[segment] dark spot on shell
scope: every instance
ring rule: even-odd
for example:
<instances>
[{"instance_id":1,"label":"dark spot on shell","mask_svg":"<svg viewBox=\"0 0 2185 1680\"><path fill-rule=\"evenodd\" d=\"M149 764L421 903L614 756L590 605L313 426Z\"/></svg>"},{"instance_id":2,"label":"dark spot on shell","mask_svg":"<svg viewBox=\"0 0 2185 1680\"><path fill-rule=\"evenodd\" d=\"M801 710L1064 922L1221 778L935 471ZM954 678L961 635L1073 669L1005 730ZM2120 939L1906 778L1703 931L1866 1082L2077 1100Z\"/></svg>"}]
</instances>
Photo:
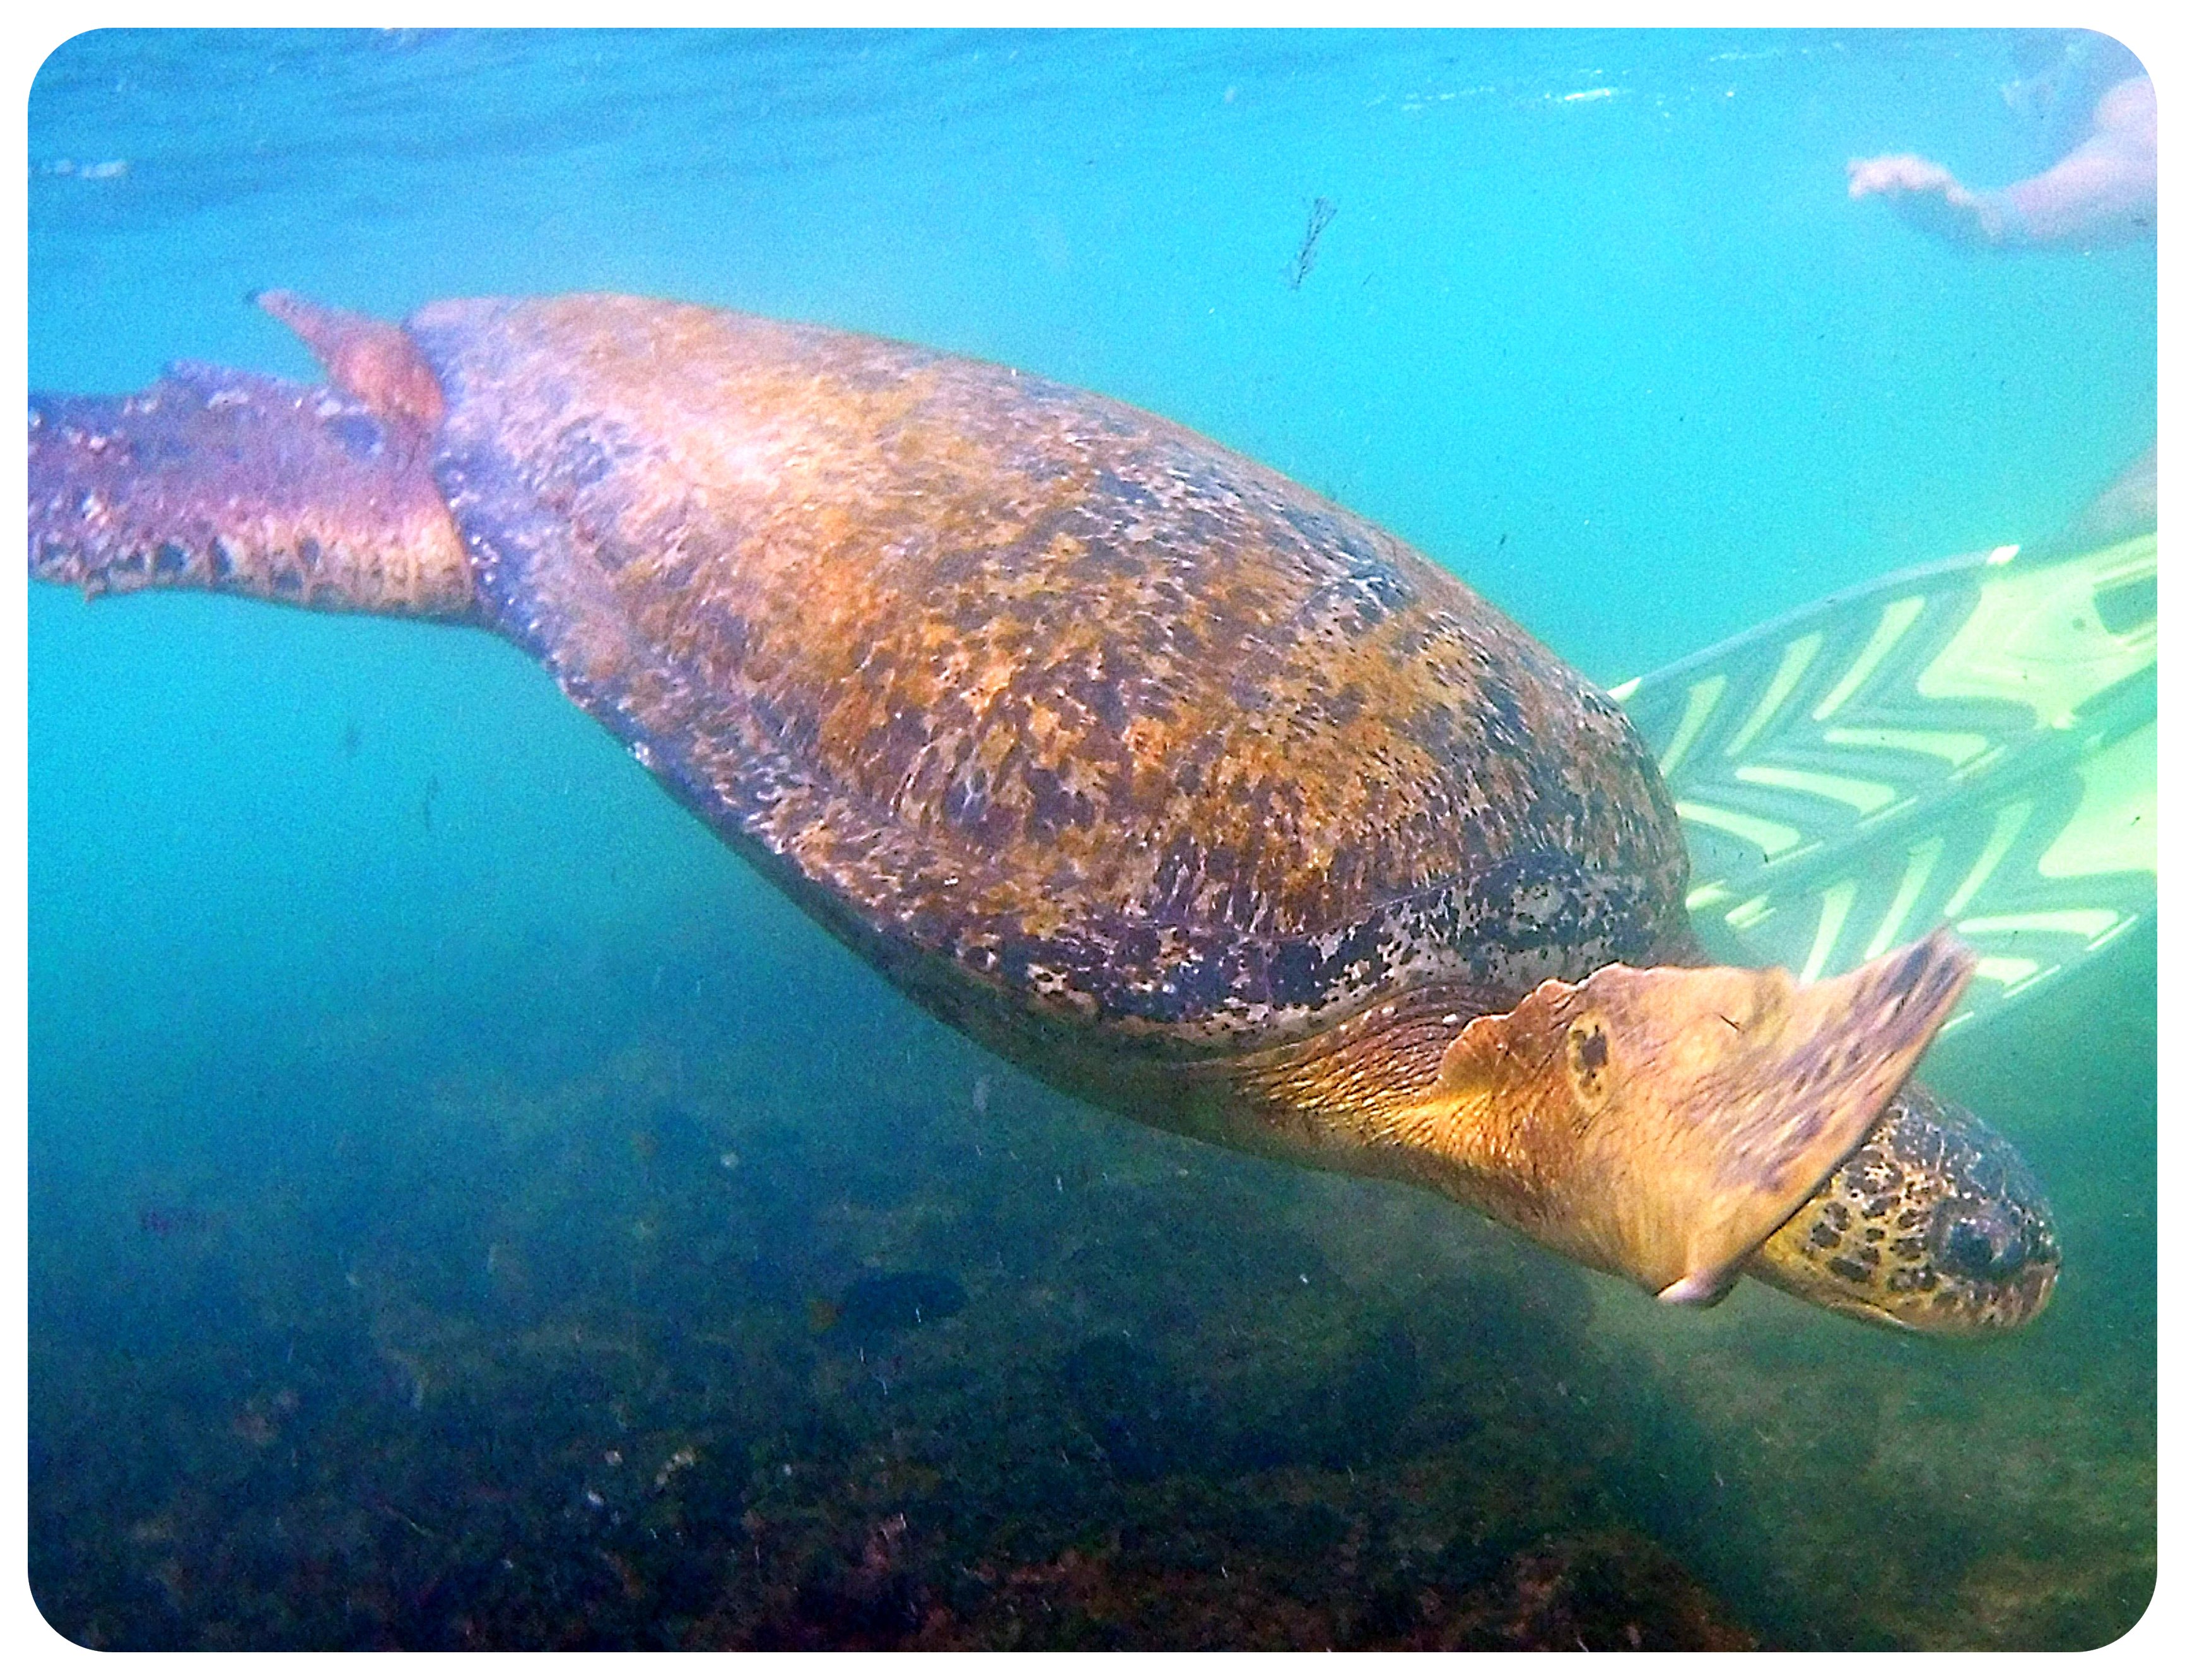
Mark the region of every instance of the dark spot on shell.
<instances>
[{"instance_id":1,"label":"dark spot on shell","mask_svg":"<svg viewBox=\"0 0 2185 1680\"><path fill-rule=\"evenodd\" d=\"M1869 1266L1860 1264L1841 1257L1834 1257L1826 1263L1828 1269L1846 1279L1864 1285L1871 1281L1872 1273Z\"/></svg>"},{"instance_id":2,"label":"dark spot on shell","mask_svg":"<svg viewBox=\"0 0 2185 1680\"><path fill-rule=\"evenodd\" d=\"M622 572L638 555L638 552L629 545L612 535L602 535L593 544L591 552L595 559L603 570L612 574Z\"/></svg>"},{"instance_id":3,"label":"dark spot on shell","mask_svg":"<svg viewBox=\"0 0 2185 1680\"><path fill-rule=\"evenodd\" d=\"M1143 484L1124 478L1109 468L1102 468L1096 477L1101 499L1133 507L1144 506L1152 501L1152 491Z\"/></svg>"},{"instance_id":4,"label":"dark spot on shell","mask_svg":"<svg viewBox=\"0 0 2185 1680\"><path fill-rule=\"evenodd\" d=\"M554 462L554 476L558 486L579 490L595 484L611 475L617 468L617 451L595 432L584 426L572 428L561 436ZM625 442L621 453L630 452Z\"/></svg>"},{"instance_id":5,"label":"dark spot on shell","mask_svg":"<svg viewBox=\"0 0 2185 1680\"><path fill-rule=\"evenodd\" d=\"M351 411L342 414L327 423L326 428L350 455L361 458L369 458L377 453L383 445L384 434L379 424L369 414Z\"/></svg>"}]
</instances>

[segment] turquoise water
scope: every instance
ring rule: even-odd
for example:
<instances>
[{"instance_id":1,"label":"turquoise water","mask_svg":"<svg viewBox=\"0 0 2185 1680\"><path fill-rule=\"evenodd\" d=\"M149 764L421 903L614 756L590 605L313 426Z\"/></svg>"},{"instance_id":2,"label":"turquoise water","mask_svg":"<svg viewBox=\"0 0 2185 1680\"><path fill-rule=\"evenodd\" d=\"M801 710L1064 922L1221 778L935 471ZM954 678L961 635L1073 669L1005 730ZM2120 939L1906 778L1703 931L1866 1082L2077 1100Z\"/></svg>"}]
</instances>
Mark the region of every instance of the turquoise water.
<instances>
[{"instance_id":1,"label":"turquoise water","mask_svg":"<svg viewBox=\"0 0 2185 1680\"><path fill-rule=\"evenodd\" d=\"M2132 1624L2153 1584L2153 937L1934 1056L1936 1081L2017 1139L2055 1193L2068 1266L2050 1313L2009 1343L1960 1347L1881 1336L1746 1287L1712 1314L1673 1315L1418 1196L1229 1159L1072 1106L924 1018L757 882L515 650L474 634L180 596L97 603L39 588L30 600L31 1576L42 1610L70 1638L109 1644L1563 1643L2087 1646ZM1932 244L1842 187L1846 157L1919 148L1984 186L2042 168L2067 140L1999 94L2039 46L2006 34L507 36L407 33L84 36L47 62L30 101L30 367L34 389L125 391L182 357L309 376L309 357L244 294L271 285L394 318L434 296L618 288L875 332L1022 367L1164 412L1328 493L1449 563L1583 669L1618 681L1856 580L2059 525L2154 434L2154 247L1981 258ZM1336 205L1300 284L1289 277L1316 199Z\"/></svg>"}]
</instances>

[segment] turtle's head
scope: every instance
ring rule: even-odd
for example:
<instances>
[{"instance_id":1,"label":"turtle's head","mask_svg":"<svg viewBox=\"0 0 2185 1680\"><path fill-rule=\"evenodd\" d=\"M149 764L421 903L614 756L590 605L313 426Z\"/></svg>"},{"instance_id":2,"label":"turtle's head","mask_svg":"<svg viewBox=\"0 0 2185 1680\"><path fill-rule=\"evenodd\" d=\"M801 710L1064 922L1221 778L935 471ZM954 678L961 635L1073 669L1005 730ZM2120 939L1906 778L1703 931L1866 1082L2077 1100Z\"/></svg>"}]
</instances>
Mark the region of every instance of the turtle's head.
<instances>
[{"instance_id":1,"label":"turtle's head","mask_svg":"<svg viewBox=\"0 0 2185 1680\"><path fill-rule=\"evenodd\" d=\"M1755 1254L1746 1268L1749 1275L1834 1311L1925 1332L1973 1336L2009 1330L2042 1311L2059 1268L2059 1251L2047 1198L2013 1146L1966 1110L1916 1084L1904 1085L1864 1140Z\"/></svg>"},{"instance_id":2,"label":"turtle's head","mask_svg":"<svg viewBox=\"0 0 2185 1680\"><path fill-rule=\"evenodd\" d=\"M1971 977L1975 955L1943 929L1841 977L1801 985L1782 969L1605 966L1577 984L1546 979L1506 1012L1464 1016L1448 995L1428 987L1312 1039L1238 1062L1257 1112L1338 1153L1343 1167L1425 1182L1591 1267L1630 1278L1670 1302L1710 1305L1746 1274L1830 1310L1925 1331L1963 1335L2009 1330L2042 1310L2057 1272L2058 1250L2047 1203L2014 1150L1970 1114L1906 1079ZM1420 1084L1389 1071L1422 1067L1436 1070Z\"/></svg>"},{"instance_id":3,"label":"turtle's head","mask_svg":"<svg viewBox=\"0 0 2185 1680\"><path fill-rule=\"evenodd\" d=\"M1441 1152L1470 1165L1470 1198L1545 1243L1590 1265L1632 1278L1669 1302L1705 1305L1719 1298L1780 1228L1807 1206L1865 1142L1972 974L1973 954L1944 931L1839 977L1801 986L1782 970L1605 966L1579 984L1545 981L1508 1013L1472 1020L1448 1049L1422 1118L1439 1103ZM1936 1235L1964 1265L1977 1257L1976 1201L1959 1200L1966 1218ZM1825 1305L1843 1308L1845 1288L1824 1289L1782 1266L1769 1279Z\"/></svg>"}]
</instances>

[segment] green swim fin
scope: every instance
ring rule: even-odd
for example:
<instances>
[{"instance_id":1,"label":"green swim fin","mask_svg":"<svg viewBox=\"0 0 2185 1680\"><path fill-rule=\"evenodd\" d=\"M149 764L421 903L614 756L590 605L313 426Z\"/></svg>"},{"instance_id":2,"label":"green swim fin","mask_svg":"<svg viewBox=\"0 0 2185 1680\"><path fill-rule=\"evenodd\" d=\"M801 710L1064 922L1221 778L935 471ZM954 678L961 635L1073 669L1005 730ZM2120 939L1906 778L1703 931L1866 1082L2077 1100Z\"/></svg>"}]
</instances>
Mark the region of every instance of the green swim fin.
<instances>
[{"instance_id":1,"label":"green swim fin","mask_svg":"<svg viewBox=\"0 0 2185 1680\"><path fill-rule=\"evenodd\" d=\"M2087 552L2041 556L2009 546L1914 568L1833 596L1612 690L1655 751L1683 820L1694 864L1688 902L1699 937L1720 960L1782 965L1807 982L1849 969L1947 921L1980 956L1952 1027L1987 1013L2078 965L2154 910L2155 535L2151 530Z\"/></svg>"}]
</instances>

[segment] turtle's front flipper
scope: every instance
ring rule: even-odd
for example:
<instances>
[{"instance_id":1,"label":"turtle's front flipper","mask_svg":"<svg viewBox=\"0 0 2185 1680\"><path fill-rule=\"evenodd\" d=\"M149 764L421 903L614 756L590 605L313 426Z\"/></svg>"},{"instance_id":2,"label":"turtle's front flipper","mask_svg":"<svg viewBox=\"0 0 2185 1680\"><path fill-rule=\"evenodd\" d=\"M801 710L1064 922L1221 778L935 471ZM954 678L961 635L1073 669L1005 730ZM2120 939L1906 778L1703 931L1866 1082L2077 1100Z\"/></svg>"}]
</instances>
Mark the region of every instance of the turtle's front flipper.
<instances>
[{"instance_id":1,"label":"turtle's front flipper","mask_svg":"<svg viewBox=\"0 0 2185 1680\"><path fill-rule=\"evenodd\" d=\"M1436 1085L1394 1128L1392 1140L1423 1145L1459 1169L1458 1194L1584 1263L1630 1277L1669 1301L1705 1305L1728 1290L1749 1256L1799 1207L1869 1132L1971 976L1973 954L1941 931L1923 942L1834 979L1800 987L1782 970L1603 967L1577 986L1550 979L1506 1014L1473 1019L1447 1048Z\"/></svg>"},{"instance_id":2,"label":"turtle's front flipper","mask_svg":"<svg viewBox=\"0 0 2185 1680\"><path fill-rule=\"evenodd\" d=\"M429 471L428 428L420 412L421 392L395 381L358 394L198 365L180 365L147 390L121 398L33 395L29 410L29 564L32 578L81 585L89 595L153 587L210 588L319 608L467 619L477 609L465 549Z\"/></svg>"},{"instance_id":3,"label":"turtle's front flipper","mask_svg":"<svg viewBox=\"0 0 2185 1680\"><path fill-rule=\"evenodd\" d=\"M1478 1013L1456 987L1425 986L1314 1037L1237 1059L1225 1069L1271 1150L1433 1186L1590 1267L1628 1277L1670 1302L1706 1305L1725 1293L1755 1253L1868 1138L1970 977L1975 955L1944 930L1847 975L1802 986L1781 970L1605 966L1576 984L1549 978L1506 1013ZM1948 1218L1991 1208L2046 1230L2047 1213L2030 1182L2005 1201L1989 1192L2002 1148L1951 1133L1948 1124L1919 1133L1932 1183L1922 1196ZM1974 1316L1944 1301L1900 1311L1887 1277L1862 1292L1789 1263L1769 1268L1769 1281L1835 1309L1930 1328L2000 1329L2037 1312L2046 1291L2020 1291L2022 1311ZM1252 1144L1242 1127L1222 1140ZM2040 1257L2053 1275L2053 1241ZM1958 1238L1969 1257L1975 1232Z\"/></svg>"}]
</instances>

